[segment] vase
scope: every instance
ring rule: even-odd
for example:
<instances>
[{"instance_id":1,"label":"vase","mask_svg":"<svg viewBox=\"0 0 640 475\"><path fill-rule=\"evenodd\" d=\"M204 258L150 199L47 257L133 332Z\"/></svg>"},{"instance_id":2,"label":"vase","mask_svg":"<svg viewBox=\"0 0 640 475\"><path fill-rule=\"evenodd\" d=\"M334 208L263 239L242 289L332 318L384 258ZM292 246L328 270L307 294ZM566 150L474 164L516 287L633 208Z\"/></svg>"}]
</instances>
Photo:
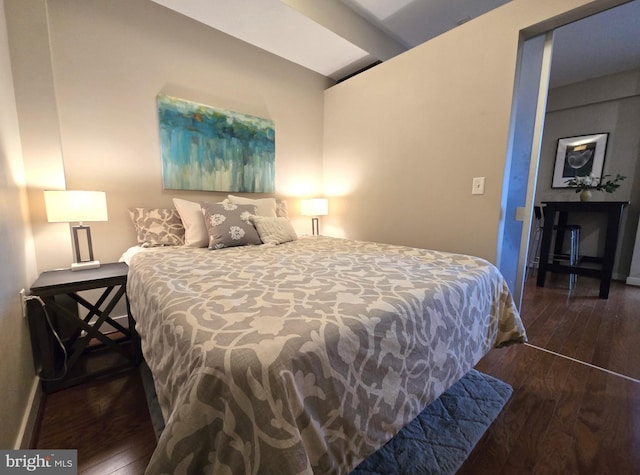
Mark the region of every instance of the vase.
<instances>
[{"instance_id":1,"label":"vase","mask_svg":"<svg viewBox=\"0 0 640 475\"><path fill-rule=\"evenodd\" d=\"M580 201L590 201L592 197L592 194L590 190L584 189L586 190L582 190L580 194Z\"/></svg>"}]
</instances>

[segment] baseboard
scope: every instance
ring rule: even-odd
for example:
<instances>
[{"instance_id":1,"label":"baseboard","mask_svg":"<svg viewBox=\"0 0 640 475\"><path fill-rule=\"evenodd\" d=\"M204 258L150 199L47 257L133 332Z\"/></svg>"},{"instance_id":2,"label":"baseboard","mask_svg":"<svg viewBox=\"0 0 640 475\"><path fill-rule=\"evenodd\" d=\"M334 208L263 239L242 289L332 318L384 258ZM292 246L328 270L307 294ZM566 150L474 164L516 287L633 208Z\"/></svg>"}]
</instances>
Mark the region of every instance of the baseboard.
<instances>
[{"instance_id":1,"label":"baseboard","mask_svg":"<svg viewBox=\"0 0 640 475\"><path fill-rule=\"evenodd\" d=\"M29 395L27 408L26 408L18 435L14 444L14 449L30 449L34 437L43 396L39 378L34 376L33 384Z\"/></svg>"},{"instance_id":2,"label":"baseboard","mask_svg":"<svg viewBox=\"0 0 640 475\"><path fill-rule=\"evenodd\" d=\"M630 276L626 279L626 283L627 285L640 286L640 277L632 277Z\"/></svg>"}]
</instances>

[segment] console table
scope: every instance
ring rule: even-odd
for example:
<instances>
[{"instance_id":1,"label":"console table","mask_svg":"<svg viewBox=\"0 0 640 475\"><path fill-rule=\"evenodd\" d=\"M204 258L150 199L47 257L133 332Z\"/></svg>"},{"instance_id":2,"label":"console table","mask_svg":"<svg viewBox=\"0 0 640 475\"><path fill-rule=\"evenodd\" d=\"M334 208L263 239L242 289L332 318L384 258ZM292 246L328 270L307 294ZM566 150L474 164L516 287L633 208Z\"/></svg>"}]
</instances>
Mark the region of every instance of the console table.
<instances>
[{"instance_id":1,"label":"console table","mask_svg":"<svg viewBox=\"0 0 640 475\"><path fill-rule=\"evenodd\" d=\"M537 279L537 287L544 287L546 274L547 271L563 273L568 273L593 277L600 279L599 297L604 299L608 298L622 214L629 202L577 201L543 201L545 222L543 228ZM567 225L569 213L584 213L601 213L606 215L607 219L605 234L604 252L602 256L584 256L583 259L599 264L599 268L585 267L579 264L572 266L549 261L554 224L557 218L558 225ZM556 248L560 247L563 235L559 232L556 241Z\"/></svg>"}]
</instances>

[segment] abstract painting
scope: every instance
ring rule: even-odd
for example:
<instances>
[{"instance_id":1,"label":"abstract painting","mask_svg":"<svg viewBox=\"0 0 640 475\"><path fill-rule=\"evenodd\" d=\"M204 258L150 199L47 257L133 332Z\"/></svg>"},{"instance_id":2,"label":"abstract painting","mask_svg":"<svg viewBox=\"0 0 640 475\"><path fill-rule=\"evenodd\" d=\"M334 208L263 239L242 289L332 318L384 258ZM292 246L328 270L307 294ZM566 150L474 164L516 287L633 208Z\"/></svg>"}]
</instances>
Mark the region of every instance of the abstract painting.
<instances>
[{"instance_id":1,"label":"abstract painting","mask_svg":"<svg viewBox=\"0 0 640 475\"><path fill-rule=\"evenodd\" d=\"M608 133L593 134L581 136L562 138L558 140L552 185L552 188L566 188L571 186L567 184L568 180L581 176L587 176L592 175L596 177L601 177L604 165L604 161L608 137Z\"/></svg>"},{"instance_id":2,"label":"abstract painting","mask_svg":"<svg viewBox=\"0 0 640 475\"><path fill-rule=\"evenodd\" d=\"M160 133L163 185L164 189L195 190L229 192L252 192L275 193L275 133L273 121L253 116L212 107L160 94L157 99Z\"/></svg>"}]
</instances>

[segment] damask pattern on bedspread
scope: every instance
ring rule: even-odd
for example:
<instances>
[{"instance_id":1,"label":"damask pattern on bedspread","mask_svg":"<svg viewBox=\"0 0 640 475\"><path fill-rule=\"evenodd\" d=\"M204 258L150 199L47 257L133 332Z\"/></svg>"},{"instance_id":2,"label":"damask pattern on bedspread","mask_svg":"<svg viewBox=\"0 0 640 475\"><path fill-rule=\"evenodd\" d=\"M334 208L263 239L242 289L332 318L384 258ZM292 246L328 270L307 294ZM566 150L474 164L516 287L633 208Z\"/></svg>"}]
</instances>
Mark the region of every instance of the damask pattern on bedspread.
<instances>
[{"instance_id":1,"label":"damask pattern on bedspread","mask_svg":"<svg viewBox=\"0 0 640 475\"><path fill-rule=\"evenodd\" d=\"M526 340L524 328L500 272L487 261L468 256L380 244L319 237L310 237L277 246L249 246L212 251L195 248L159 248L132 257L127 290L142 341L144 357L151 368L166 425L148 469L148 473L347 473L378 448L477 363L493 347Z\"/></svg>"}]
</instances>

